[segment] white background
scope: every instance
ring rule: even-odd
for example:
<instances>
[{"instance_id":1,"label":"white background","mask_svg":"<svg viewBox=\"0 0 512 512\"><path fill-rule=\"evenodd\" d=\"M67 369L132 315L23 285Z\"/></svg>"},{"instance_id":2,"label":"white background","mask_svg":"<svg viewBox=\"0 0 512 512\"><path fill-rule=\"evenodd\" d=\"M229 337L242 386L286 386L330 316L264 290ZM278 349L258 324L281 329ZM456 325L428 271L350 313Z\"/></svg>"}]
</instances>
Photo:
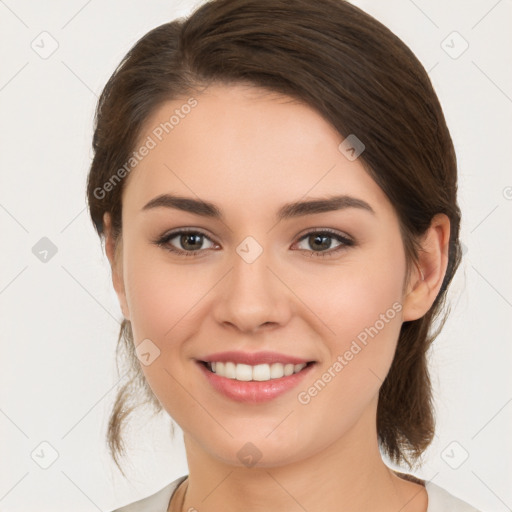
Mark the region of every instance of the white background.
<instances>
[{"instance_id":1,"label":"white background","mask_svg":"<svg viewBox=\"0 0 512 512\"><path fill-rule=\"evenodd\" d=\"M154 492L188 471L179 426L174 443L167 433L171 421L165 413L152 420L145 419L143 408L130 433L129 483L124 480L108 456L104 440L107 418L117 385L114 356L121 313L111 285L109 268L85 207L85 180L92 155L91 144L94 108L101 89L123 56L141 36L156 26L189 13L193 6L189 1L156 0L58 1L45 2L0 0L0 220L1 236L0 267L0 511L106 511ZM460 178L459 200L463 214L462 237L466 253L451 290L453 314L434 346L431 362L438 421L436 440L425 455L425 464L416 474L441 486L484 511L504 511L512 509L512 380L511 376L512 278L511 252L512 190L511 156L512 134L512 73L510 64L512 0L450 1L434 0L361 0L355 3L388 26L411 47L429 72L444 109L458 155ZM59 43L57 51L43 60L30 45L45 30ZM47 236L58 250L45 264L32 253L32 246ZM47 470L37 463L49 462L53 449L59 456ZM455 31L470 45L459 58L451 58L465 44Z\"/></svg>"}]
</instances>

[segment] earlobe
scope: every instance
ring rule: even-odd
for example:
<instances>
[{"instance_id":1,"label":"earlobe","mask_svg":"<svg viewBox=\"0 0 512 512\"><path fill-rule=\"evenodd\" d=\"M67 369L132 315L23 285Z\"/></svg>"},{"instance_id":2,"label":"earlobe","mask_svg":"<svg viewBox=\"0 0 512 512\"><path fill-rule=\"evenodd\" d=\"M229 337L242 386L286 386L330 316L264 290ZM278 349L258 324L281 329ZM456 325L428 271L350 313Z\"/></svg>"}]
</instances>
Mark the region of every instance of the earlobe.
<instances>
[{"instance_id":1,"label":"earlobe","mask_svg":"<svg viewBox=\"0 0 512 512\"><path fill-rule=\"evenodd\" d=\"M417 320L426 314L436 299L443 282L448 263L450 232L450 220L445 214L438 214L433 217L430 226L421 241L421 247L415 268L411 273L407 290L403 303L403 321Z\"/></svg>"},{"instance_id":2,"label":"earlobe","mask_svg":"<svg viewBox=\"0 0 512 512\"><path fill-rule=\"evenodd\" d=\"M113 286L117 294L121 309L124 317L128 320L130 319L129 310L127 303L123 277L121 251L122 240L118 240L118 244L117 248L112 232L111 218L109 213L105 212L103 217L105 244L105 251L111 267L112 279Z\"/></svg>"}]
</instances>

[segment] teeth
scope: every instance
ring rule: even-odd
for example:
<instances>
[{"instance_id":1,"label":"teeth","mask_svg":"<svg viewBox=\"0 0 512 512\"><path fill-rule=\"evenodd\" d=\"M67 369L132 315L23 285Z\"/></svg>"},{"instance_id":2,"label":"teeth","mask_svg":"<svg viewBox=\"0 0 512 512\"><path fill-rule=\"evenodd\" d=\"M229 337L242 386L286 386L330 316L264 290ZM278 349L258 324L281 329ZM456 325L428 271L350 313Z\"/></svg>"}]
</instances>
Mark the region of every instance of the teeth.
<instances>
[{"instance_id":1,"label":"teeth","mask_svg":"<svg viewBox=\"0 0 512 512\"><path fill-rule=\"evenodd\" d=\"M261 364L253 366L245 364L236 364L232 362L212 362L207 364L208 368L213 372L220 376L241 381L266 381L291 375L300 371L306 366L306 363L298 364L283 364L279 363L267 364Z\"/></svg>"}]
</instances>

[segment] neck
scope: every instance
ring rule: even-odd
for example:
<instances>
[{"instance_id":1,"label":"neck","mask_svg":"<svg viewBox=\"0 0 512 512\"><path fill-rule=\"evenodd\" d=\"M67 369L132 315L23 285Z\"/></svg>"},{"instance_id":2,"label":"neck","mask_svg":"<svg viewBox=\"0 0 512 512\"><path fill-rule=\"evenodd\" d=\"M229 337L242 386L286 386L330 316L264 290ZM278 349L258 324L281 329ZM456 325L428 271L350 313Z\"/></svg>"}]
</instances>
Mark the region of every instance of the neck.
<instances>
[{"instance_id":1,"label":"neck","mask_svg":"<svg viewBox=\"0 0 512 512\"><path fill-rule=\"evenodd\" d=\"M199 510L207 512L236 512L243 510L250 512L269 512L287 510L306 510L310 512L333 510L357 512L376 511L424 512L427 507L426 490L418 484L401 479L383 462L378 446L375 422L375 409L367 412L352 429L334 443L319 452L291 464L265 467L259 464L251 468L230 465L213 457L185 433L184 439L189 469L189 476L182 511Z\"/></svg>"}]
</instances>

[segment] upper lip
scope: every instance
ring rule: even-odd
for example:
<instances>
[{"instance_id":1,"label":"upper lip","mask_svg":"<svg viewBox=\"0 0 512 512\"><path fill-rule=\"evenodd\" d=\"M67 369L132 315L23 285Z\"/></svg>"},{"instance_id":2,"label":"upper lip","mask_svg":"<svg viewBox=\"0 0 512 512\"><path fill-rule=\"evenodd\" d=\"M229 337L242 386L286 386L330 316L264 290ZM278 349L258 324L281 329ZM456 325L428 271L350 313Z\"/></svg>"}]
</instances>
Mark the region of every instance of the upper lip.
<instances>
[{"instance_id":1,"label":"upper lip","mask_svg":"<svg viewBox=\"0 0 512 512\"><path fill-rule=\"evenodd\" d=\"M287 364L299 364L311 362L312 360L305 359L275 352L267 351L254 352L228 351L211 354L202 358L197 358L201 361L206 362L232 362L250 365L278 363Z\"/></svg>"}]
</instances>

